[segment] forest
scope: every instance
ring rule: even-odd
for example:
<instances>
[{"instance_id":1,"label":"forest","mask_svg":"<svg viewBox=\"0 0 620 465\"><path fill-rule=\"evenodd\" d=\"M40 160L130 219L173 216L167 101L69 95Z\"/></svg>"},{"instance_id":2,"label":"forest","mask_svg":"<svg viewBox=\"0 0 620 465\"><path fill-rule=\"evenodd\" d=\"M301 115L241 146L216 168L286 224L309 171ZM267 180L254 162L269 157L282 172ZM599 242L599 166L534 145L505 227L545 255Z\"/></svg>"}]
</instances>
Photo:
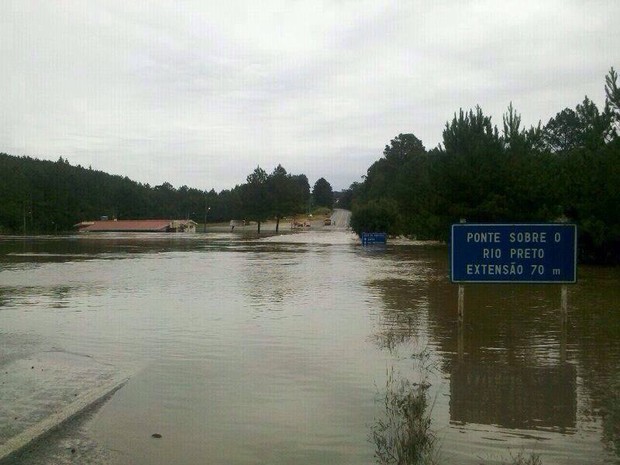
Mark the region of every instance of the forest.
<instances>
[{"instance_id":1,"label":"forest","mask_svg":"<svg viewBox=\"0 0 620 465\"><path fill-rule=\"evenodd\" d=\"M270 174L259 166L247 176L246 183L218 193L184 186L177 188L168 183L156 186L138 183L127 178L73 165L61 157L55 162L0 153L0 234L31 234L69 232L77 222L105 217L120 219L187 218L200 223L244 219L258 222L258 230L262 221L308 212L316 206L332 208L336 196L338 207L352 209L351 227L357 232L379 231L420 239L447 240L451 224L463 219L469 222L568 222L577 224L579 233L579 257L582 262L620 265L620 92L617 73L612 67L604 79L605 105L601 110L587 96L576 107L563 109L543 125L523 128L519 114L510 103L499 129L480 107L467 111L461 110L444 126L442 144L428 151L413 133L399 134L385 146L382 157L370 166L360 182L356 182L343 192L335 193L325 178L319 178L311 191L307 176L290 174L279 164Z\"/></svg>"},{"instance_id":2,"label":"forest","mask_svg":"<svg viewBox=\"0 0 620 465\"><path fill-rule=\"evenodd\" d=\"M198 223L228 221L232 219L245 219L260 222L305 212L311 207L332 207L332 187L323 177L317 181L312 192L306 175L290 175L280 164L269 174L258 166L247 178L247 182L219 193L183 186L178 189L166 182L155 187L133 181L129 178L72 165L61 157L56 162L40 160L25 156L21 157L0 153L0 234L34 234L67 232L74 230L74 225L82 221L98 219L103 216L120 219L192 219Z\"/></svg>"},{"instance_id":3,"label":"forest","mask_svg":"<svg viewBox=\"0 0 620 465\"><path fill-rule=\"evenodd\" d=\"M612 67L605 79L605 107L601 110L587 96L575 109L567 108L559 112L544 125L527 128L521 127L521 117L510 103L499 130L479 107L469 111L460 110L444 127L442 144L428 151L414 134L400 134L386 146L382 157L370 166L361 182L352 184L339 201L341 205L352 209L351 227L357 232L380 231L422 239L447 240L451 225L463 219L469 222L523 223L534 222L569 222L577 225L579 258L583 263L620 264L620 92L615 71Z\"/></svg>"}]
</instances>

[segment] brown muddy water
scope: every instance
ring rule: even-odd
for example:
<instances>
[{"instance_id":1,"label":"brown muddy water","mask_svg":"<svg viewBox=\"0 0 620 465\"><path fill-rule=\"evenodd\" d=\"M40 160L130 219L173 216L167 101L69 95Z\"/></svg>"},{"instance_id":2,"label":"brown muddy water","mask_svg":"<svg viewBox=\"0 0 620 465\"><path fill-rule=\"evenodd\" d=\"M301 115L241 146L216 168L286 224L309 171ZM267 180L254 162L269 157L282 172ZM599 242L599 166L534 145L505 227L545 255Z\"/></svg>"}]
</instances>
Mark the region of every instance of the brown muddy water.
<instances>
[{"instance_id":1,"label":"brown muddy water","mask_svg":"<svg viewBox=\"0 0 620 465\"><path fill-rule=\"evenodd\" d=\"M6 387L0 385L0 404L10 414L0 415L0 431L10 431L19 411L44 409L46 393L78 381L76 389L88 389L87 383L109 375L110 370L129 374L131 381L89 416L78 432L68 432L63 447L71 448L72 440L89 444L81 463L142 464L369 464L375 462L371 430L385 415L383 401L387 377L415 381L420 375L414 354L426 353L433 430L438 438L440 464L502 463L519 454L539 453L543 464L599 464L620 462L620 268L579 267L577 284L569 286L568 324L562 328L560 317L560 288L552 285L467 285L465 291L465 321L461 330L457 324L457 287L449 282L447 246L395 242L382 249L364 249L346 232L307 233L258 239L229 234L185 235L107 235L0 239L0 368L29 365L31 359L47 365L66 353L45 391L27 390L37 371L24 378L7 378ZM69 451L61 461L53 441L46 442L39 463L73 462ZM77 357L89 363L72 368ZM56 451L45 458L45 448Z\"/></svg>"}]
</instances>

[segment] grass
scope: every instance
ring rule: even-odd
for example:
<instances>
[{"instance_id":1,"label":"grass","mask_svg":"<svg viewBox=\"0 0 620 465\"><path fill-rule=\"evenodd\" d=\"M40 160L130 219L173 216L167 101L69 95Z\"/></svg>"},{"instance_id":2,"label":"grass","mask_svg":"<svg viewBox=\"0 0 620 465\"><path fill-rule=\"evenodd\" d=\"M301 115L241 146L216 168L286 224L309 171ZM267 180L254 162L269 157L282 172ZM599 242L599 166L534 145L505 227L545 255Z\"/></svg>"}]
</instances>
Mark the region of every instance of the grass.
<instances>
[{"instance_id":1,"label":"grass","mask_svg":"<svg viewBox=\"0 0 620 465\"><path fill-rule=\"evenodd\" d=\"M542 461L539 455L534 453L526 457L523 452L519 452L516 456L511 456L511 461L504 465L542 465Z\"/></svg>"},{"instance_id":2,"label":"grass","mask_svg":"<svg viewBox=\"0 0 620 465\"><path fill-rule=\"evenodd\" d=\"M608 389L606 398L601 409L603 428L603 441L608 449L612 450L616 455L620 457L620 376L617 375L616 378L611 381Z\"/></svg>"},{"instance_id":3,"label":"grass","mask_svg":"<svg viewBox=\"0 0 620 465\"><path fill-rule=\"evenodd\" d=\"M414 382L401 376L393 367L387 370L385 389L381 396L383 411L380 418L376 418L371 428L369 439L375 446L374 458L379 465L440 465L440 443L436 434L432 429L431 414L433 407L429 394L430 382L430 374L434 368L430 360L430 353L426 351L413 355L419 380ZM522 451L508 459L503 465L543 465L541 457L534 453L527 455Z\"/></svg>"},{"instance_id":4,"label":"grass","mask_svg":"<svg viewBox=\"0 0 620 465\"><path fill-rule=\"evenodd\" d=\"M329 216L332 214L332 210L326 207L317 207L312 210L312 215L316 217L321 216Z\"/></svg>"},{"instance_id":5,"label":"grass","mask_svg":"<svg viewBox=\"0 0 620 465\"><path fill-rule=\"evenodd\" d=\"M414 382L400 377L392 368L388 370L386 380L385 392L383 396L384 415L380 418L376 419L371 428L370 439L375 445L375 457L378 464L385 465L391 464L404 465L433 465L438 464L437 436L431 428L431 415L432 407L428 392L431 385L428 381L429 372L428 353L424 352L414 357L420 361L421 375L419 382Z\"/></svg>"}]
</instances>

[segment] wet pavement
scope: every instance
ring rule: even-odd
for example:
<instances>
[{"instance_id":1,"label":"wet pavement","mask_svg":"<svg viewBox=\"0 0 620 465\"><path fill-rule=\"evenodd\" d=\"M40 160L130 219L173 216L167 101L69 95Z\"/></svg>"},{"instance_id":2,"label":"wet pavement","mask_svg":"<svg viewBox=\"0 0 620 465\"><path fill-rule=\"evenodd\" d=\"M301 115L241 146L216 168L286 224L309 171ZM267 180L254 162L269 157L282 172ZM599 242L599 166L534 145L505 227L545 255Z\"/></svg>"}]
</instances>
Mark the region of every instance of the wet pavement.
<instances>
[{"instance_id":1,"label":"wet pavement","mask_svg":"<svg viewBox=\"0 0 620 465\"><path fill-rule=\"evenodd\" d=\"M95 457L104 457L103 451L81 426L83 421L99 406L109 388L123 378L119 370L88 355L67 352L55 347L42 348L28 338L0 333L0 463L83 463L85 454L89 456L88 463L96 463ZM21 447L31 441L26 448Z\"/></svg>"}]
</instances>

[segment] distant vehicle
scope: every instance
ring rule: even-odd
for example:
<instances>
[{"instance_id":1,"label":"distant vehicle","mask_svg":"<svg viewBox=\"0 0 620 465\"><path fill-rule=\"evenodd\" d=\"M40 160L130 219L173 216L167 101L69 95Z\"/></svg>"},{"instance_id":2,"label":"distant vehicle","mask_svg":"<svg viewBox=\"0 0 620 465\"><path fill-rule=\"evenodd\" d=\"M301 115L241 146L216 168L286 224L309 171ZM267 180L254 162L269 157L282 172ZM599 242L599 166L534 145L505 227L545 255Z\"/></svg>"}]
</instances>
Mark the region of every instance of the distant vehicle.
<instances>
[{"instance_id":1,"label":"distant vehicle","mask_svg":"<svg viewBox=\"0 0 620 465\"><path fill-rule=\"evenodd\" d=\"M297 229L310 228L311 226L310 219L296 219L294 218L291 223L291 229Z\"/></svg>"},{"instance_id":2,"label":"distant vehicle","mask_svg":"<svg viewBox=\"0 0 620 465\"><path fill-rule=\"evenodd\" d=\"M324 221L324 225L326 226L330 226L332 223L331 218L325 218Z\"/></svg>"}]
</instances>

